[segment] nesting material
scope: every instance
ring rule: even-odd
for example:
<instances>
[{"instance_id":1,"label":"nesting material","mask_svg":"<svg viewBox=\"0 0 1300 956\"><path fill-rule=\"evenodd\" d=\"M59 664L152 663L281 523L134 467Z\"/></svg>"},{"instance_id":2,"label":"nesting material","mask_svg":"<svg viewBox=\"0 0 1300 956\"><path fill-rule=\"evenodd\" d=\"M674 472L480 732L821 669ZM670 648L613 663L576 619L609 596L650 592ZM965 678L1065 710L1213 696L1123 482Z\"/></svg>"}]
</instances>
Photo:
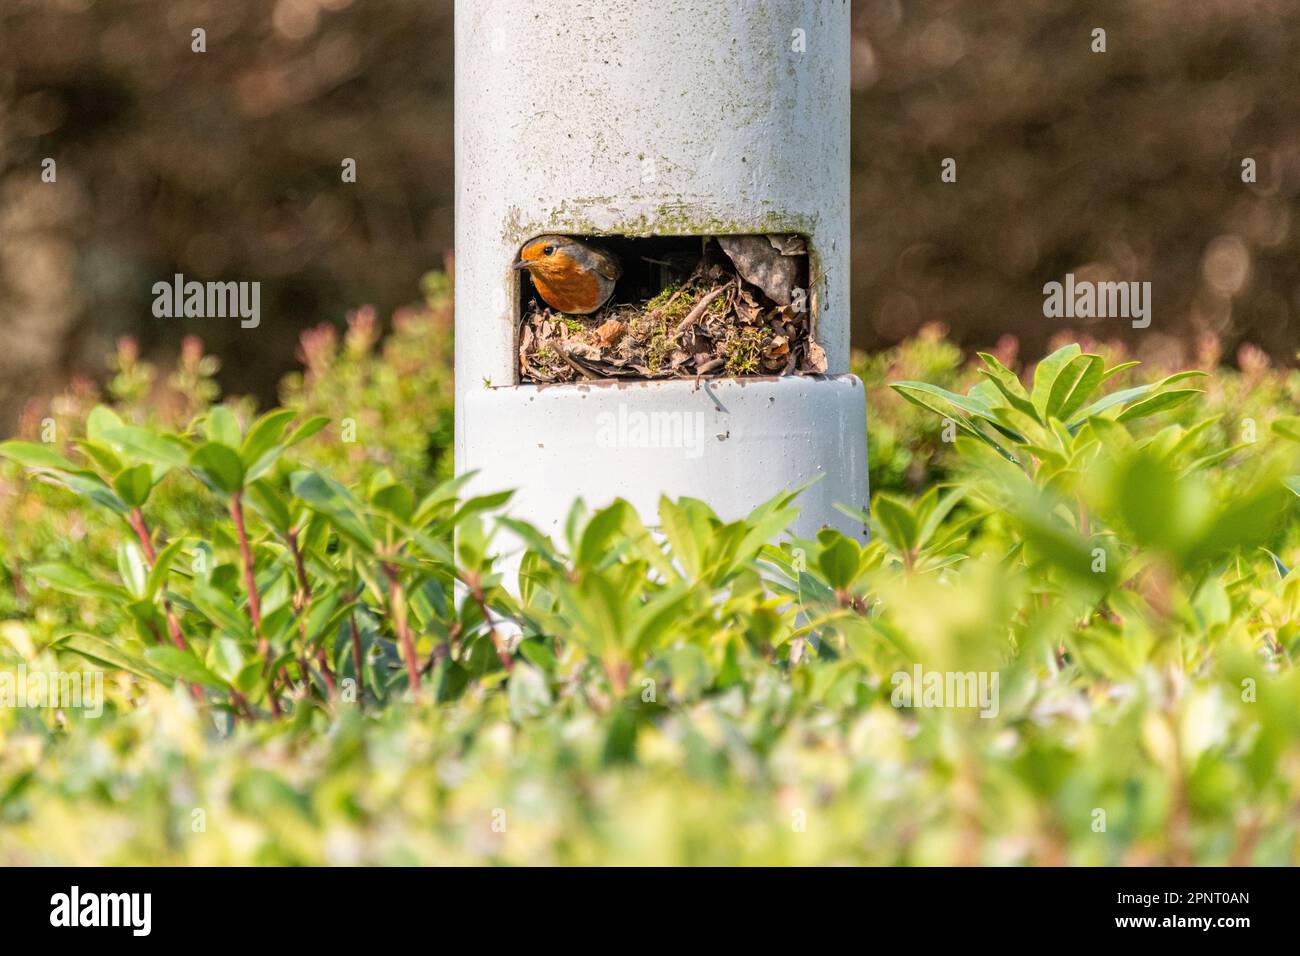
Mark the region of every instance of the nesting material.
<instances>
[{"instance_id":1,"label":"nesting material","mask_svg":"<svg viewBox=\"0 0 1300 956\"><path fill-rule=\"evenodd\" d=\"M812 340L806 289L807 253L801 236L727 236L706 242L695 265L674 263L682 280L669 280L659 293L642 302L622 302L617 288L611 302L590 316L567 315L551 309L537 295L530 296L524 305L519 338L520 379L531 384L620 379L657 379L825 373L827 366L824 350Z\"/></svg>"}]
</instances>

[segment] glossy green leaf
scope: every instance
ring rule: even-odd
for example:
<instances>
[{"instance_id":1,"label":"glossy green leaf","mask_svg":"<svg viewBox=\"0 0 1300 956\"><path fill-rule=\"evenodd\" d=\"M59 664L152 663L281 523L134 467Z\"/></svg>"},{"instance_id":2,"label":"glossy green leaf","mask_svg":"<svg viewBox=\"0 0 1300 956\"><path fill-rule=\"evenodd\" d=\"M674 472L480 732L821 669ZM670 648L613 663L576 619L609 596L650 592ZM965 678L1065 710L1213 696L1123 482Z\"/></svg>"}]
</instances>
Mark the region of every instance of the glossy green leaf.
<instances>
[{"instance_id":1,"label":"glossy green leaf","mask_svg":"<svg viewBox=\"0 0 1300 956\"><path fill-rule=\"evenodd\" d=\"M1058 349L1038 362L1034 374L1030 399L1040 418L1045 418L1050 412L1052 395L1056 393L1061 373L1070 366L1073 361L1080 357L1081 347L1075 343L1070 343Z\"/></svg>"},{"instance_id":2,"label":"glossy green leaf","mask_svg":"<svg viewBox=\"0 0 1300 956\"><path fill-rule=\"evenodd\" d=\"M48 444L23 441L6 441L0 444L0 455L29 468L49 469L67 471L76 471L78 467Z\"/></svg>"},{"instance_id":3,"label":"glossy green leaf","mask_svg":"<svg viewBox=\"0 0 1300 956\"><path fill-rule=\"evenodd\" d=\"M184 548L185 544L184 539L176 539L171 542L160 552L156 556L155 562L149 572L145 589L145 597L151 601L160 593L165 585L167 577L171 572L173 563Z\"/></svg>"},{"instance_id":4,"label":"glossy green leaf","mask_svg":"<svg viewBox=\"0 0 1300 956\"><path fill-rule=\"evenodd\" d=\"M128 592L137 600L146 598L149 570L140 547L134 540L124 540L118 545L117 556L119 574Z\"/></svg>"},{"instance_id":5,"label":"glossy green leaf","mask_svg":"<svg viewBox=\"0 0 1300 956\"><path fill-rule=\"evenodd\" d=\"M146 661L155 668L176 679L220 691L228 689L229 683L215 674L191 651L168 645L160 645L146 649L145 654Z\"/></svg>"},{"instance_id":6,"label":"glossy green leaf","mask_svg":"<svg viewBox=\"0 0 1300 956\"><path fill-rule=\"evenodd\" d=\"M83 633L71 632L59 638L55 644L59 649L73 652L92 662L131 673L143 678L156 681L164 681L168 678L165 673L139 656L127 652L100 637Z\"/></svg>"},{"instance_id":7,"label":"glossy green leaf","mask_svg":"<svg viewBox=\"0 0 1300 956\"><path fill-rule=\"evenodd\" d=\"M100 436L100 440L106 440L117 446L123 454L136 461L168 467L185 467L189 462L190 445L178 437L135 426L124 426L106 431Z\"/></svg>"},{"instance_id":8,"label":"glossy green leaf","mask_svg":"<svg viewBox=\"0 0 1300 956\"><path fill-rule=\"evenodd\" d=\"M291 476L291 486L295 495L330 520L339 531L355 543L370 551L375 547L373 535L363 518L361 506L348 490L334 480L314 472L298 472Z\"/></svg>"},{"instance_id":9,"label":"glossy green leaf","mask_svg":"<svg viewBox=\"0 0 1300 956\"><path fill-rule=\"evenodd\" d=\"M214 443L223 445L231 450L238 451L241 446L242 433L238 420L232 411L224 406L214 406L208 413L205 421L204 432L209 443Z\"/></svg>"},{"instance_id":10,"label":"glossy green leaf","mask_svg":"<svg viewBox=\"0 0 1300 956\"><path fill-rule=\"evenodd\" d=\"M1199 395L1203 394L1200 390L1192 389L1182 389L1159 393L1136 403L1126 409L1116 419L1121 422L1126 422L1149 416L1161 412L1170 410Z\"/></svg>"},{"instance_id":11,"label":"glossy green leaf","mask_svg":"<svg viewBox=\"0 0 1300 956\"><path fill-rule=\"evenodd\" d=\"M242 490L245 473L243 464L237 452L225 444L210 441L196 449L190 457L189 465L198 477L214 491L229 495Z\"/></svg>"},{"instance_id":12,"label":"glossy green leaf","mask_svg":"<svg viewBox=\"0 0 1300 956\"><path fill-rule=\"evenodd\" d=\"M1100 356L1088 354L1075 357L1057 374L1045 405L1045 415L1067 422L1104 380L1104 363Z\"/></svg>"},{"instance_id":13,"label":"glossy green leaf","mask_svg":"<svg viewBox=\"0 0 1300 956\"><path fill-rule=\"evenodd\" d=\"M131 507L140 507L147 501L153 486L153 474L151 466L147 464L141 464L124 470L115 476L113 480L114 489L125 504Z\"/></svg>"},{"instance_id":14,"label":"glossy green leaf","mask_svg":"<svg viewBox=\"0 0 1300 956\"><path fill-rule=\"evenodd\" d=\"M860 565L861 551L856 543L837 533L829 544L823 547L818 557L818 565L831 587L837 590L846 590L856 577Z\"/></svg>"}]
</instances>

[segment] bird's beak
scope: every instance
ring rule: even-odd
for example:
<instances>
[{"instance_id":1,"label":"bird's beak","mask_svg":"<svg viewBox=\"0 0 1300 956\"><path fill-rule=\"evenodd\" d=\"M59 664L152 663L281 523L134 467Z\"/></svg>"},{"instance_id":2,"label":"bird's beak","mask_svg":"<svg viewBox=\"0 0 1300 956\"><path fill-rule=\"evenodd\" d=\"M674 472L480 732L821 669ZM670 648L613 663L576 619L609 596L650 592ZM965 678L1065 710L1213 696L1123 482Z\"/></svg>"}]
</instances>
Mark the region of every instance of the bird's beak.
<instances>
[{"instance_id":1,"label":"bird's beak","mask_svg":"<svg viewBox=\"0 0 1300 956\"><path fill-rule=\"evenodd\" d=\"M531 263L525 260L518 261L512 265L512 270L526 270L530 267Z\"/></svg>"}]
</instances>

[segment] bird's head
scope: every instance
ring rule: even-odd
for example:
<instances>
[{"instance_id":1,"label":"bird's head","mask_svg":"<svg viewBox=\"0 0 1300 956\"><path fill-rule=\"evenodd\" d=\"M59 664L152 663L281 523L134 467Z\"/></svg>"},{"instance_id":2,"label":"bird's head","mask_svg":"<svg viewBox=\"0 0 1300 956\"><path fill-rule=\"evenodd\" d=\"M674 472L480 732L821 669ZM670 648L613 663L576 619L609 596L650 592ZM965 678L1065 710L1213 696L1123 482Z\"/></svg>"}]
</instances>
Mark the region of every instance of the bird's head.
<instances>
[{"instance_id":1,"label":"bird's head","mask_svg":"<svg viewBox=\"0 0 1300 956\"><path fill-rule=\"evenodd\" d=\"M531 274L544 279L551 276L557 276L577 266L581 246L574 240L562 236L546 235L533 240L526 244L521 251L519 261L514 264L516 270L526 270Z\"/></svg>"}]
</instances>

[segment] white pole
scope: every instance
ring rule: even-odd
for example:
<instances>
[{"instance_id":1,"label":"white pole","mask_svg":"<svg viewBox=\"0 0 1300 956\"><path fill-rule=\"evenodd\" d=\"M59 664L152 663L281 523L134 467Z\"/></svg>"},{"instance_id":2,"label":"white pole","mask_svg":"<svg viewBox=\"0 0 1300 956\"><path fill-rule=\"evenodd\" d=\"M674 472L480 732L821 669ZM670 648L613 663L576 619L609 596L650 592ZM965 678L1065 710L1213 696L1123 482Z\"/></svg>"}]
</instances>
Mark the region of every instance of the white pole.
<instances>
[{"instance_id":1,"label":"white pole","mask_svg":"<svg viewBox=\"0 0 1300 956\"><path fill-rule=\"evenodd\" d=\"M803 497L798 532L808 535L827 524L861 537L862 527L833 508L836 502L864 509L868 498L863 385L849 373L849 4L838 0L456 0L456 470L478 470L475 491L516 487L515 513L555 533L578 495L595 507L624 496L652 523L660 495L701 497L727 519L735 519L775 493L821 478ZM698 389L693 380L539 386L519 384L517 337L520 274L509 268L526 240L547 234L636 236L800 233L810 240L812 327L829 365L827 376L715 380Z\"/></svg>"}]
</instances>

